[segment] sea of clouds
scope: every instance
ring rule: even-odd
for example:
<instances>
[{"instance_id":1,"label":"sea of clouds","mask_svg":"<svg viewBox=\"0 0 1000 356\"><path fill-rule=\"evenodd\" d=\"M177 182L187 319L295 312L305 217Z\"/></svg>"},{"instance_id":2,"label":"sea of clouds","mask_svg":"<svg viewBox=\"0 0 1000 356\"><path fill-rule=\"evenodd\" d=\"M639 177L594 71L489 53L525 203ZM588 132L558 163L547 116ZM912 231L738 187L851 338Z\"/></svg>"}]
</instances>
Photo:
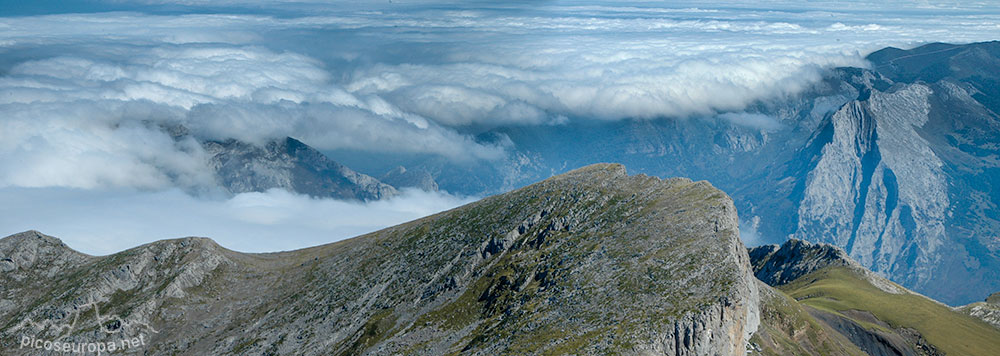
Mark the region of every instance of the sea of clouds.
<instances>
[{"instance_id":1,"label":"sea of clouds","mask_svg":"<svg viewBox=\"0 0 1000 356\"><path fill-rule=\"evenodd\" d=\"M215 2L183 1L110 2L73 6L75 13L64 13L57 7L0 17L0 199L6 203L0 234L30 228L62 236L83 252L106 253L160 237L204 234L222 240L225 246L249 250L283 249L336 240L466 203L469 198L411 192L393 201L365 204L318 200L276 191L222 198L180 193L210 189L216 184L197 140L234 138L257 143L290 135L322 150L435 155L457 162L499 160L510 154L510 144L478 143L472 134L497 126L568 125L585 120L656 119L716 115L731 122L768 126L767 119L739 113L749 103L792 96L819 80L824 70L836 66L865 66L863 55L885 46L909 47L932 41L967 42L998 39L1000 6L985 2L884 1L756 2L638 2L626 6L616 2L575 1L489 2L369 1L333 2L289 1ZM243 201L267 201L269 212L303 217L282 219L251 214L240 206ZM189 128L193 137L175 141L163 128L179 125ZM190 221L185 230L173 229L156 216Z\"/></svg>"}]
</instances>

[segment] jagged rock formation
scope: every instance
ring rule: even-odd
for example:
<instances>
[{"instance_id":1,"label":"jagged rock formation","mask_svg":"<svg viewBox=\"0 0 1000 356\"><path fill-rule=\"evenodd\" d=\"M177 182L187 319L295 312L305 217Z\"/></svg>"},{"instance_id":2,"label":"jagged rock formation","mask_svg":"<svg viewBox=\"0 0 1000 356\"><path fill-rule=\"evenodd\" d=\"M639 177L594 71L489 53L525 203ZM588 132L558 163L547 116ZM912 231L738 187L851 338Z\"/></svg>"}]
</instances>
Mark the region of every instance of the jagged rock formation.
<instances>
[{"instance_id":1,"label":"jagged rock formation","mask_svg":"<svg viewBox=\"0 0 1000 356\"><path fill-rule=\"evenodd\" d=\"M749 254L758 278L769 282L770 286L761 286L761 330L752 340L752 348L768 355L812 355L827 354L845 355L862 353L870 355L991 355L1000 345L1000 331L937 302L906 289L871 272L849 258L843 250L829 244L812 244L796 240L791 240L780 246L773 245L751 248Z\"/></svg>"},{"instance_id":2,"label":"jagged rock formation","mask_svg":"<svg viewBox=\"0 0 1000 356\"><path fill-rule=\"evenodd\" d=\"M116 340L123 337L143 337L147 354L339 354L362 355L403 354L598 354L741 355L758 324L758 283L753 277L746 251L738 239L736 211L729 197L705 182L626 175L624 166L604 164L582 168L506 194L490 197L466 206L356 238L303 250L266 254L244 254L223 249L206 238L189 238L156 242L109 256L96 257L77 254L53 238L31 232L0 239L0 287L0 342L5 354L32 354L36 351L17 347L24 336L73 342Z\"/></svg>"},{"instance_id":3,"label":"jagged rock formation","mask_svg":"<svg viewBox=\"0 0 1000 356\"><path fill-rule=\"evenodd\" d=\"M944 224L947 208L950 204L941 162L916 131L928 121L930 88L919 84L903 86L889 93L879 92L873 85L863 88L863 97L848 104L833 114L827 123L832 134L820 153L816 166L809 174L798 211L799 225L796 236L817 238L841 246L860 262L876 271L892 274L912 285L926 284L932 276L931 268L938 262L937 248L945 242ZM862 81L878 81L869 73L863 73Z\"/></svg>"},{"instance_id":4,"label":"jagged rock formation","mask_svg":"<svg viewBox=\"0 0 1000 356\"><path fill-rule=\"evenodd\" d=\"M862 265L906 286L955 305L1000 288L1000 279L988 271L1000 268L1000 243L993 232L1000 228L1000 217L990 212L1000 201L993 186L1000 172L1000 140L1000 117L988 107L990 95L984 95L968 73L978 62L965 60L973 53L986 52L1000 60L1000 42L951 47L951 52L937 52L936 45L909 51L884 50L870 55L876 70L843 68L836 71L812 93L806 94L807 104L793 110L801 113L783 121L791 128L769 141L779 148L774 160L764 165L770 170L745 182L734 182L733 193L749 221L760 221L757 231L770 236L786 236L838 245ZM926 58L950 53L946 67ZM924 72L933 66L938 76L909 75L910 71ZM757 151L766 163L774 152L765 148Z\"/></svg>"},{"instance_id":5,"label":"jagged rock formation","mask_svg":"<svg viewBox=\"0 0 1000 356\"><path fill-rule=\"evenodd\" d=\"M959 311L982 320L1000 329L1000 292L997 292L990 295L985 301L973 303L968 305L956 308Z\"/></svg>"},{"instance_id":6,"label":"jagged rock formation","mask_svg":"<svg viewBox=\"0 0 1000 356\"><path fill-rule=\"evenodd\" d=\"M802 276L828 266L853 266L852 262L843 250L829 244L813 244L805 241L792 239L781 245L766 245L750 249L750 257L753 264L755 276L760 280L768 285L777 286L783 285L795 280Z\"/></svg>"},{"instance_id":7,"label":"jagged rock formation","mask_svg":"<svg viewBox=\"0 0 1000 356\"><path fill-rule=\"evenodd\" d=\"M28 231L0 239L0 268L5 278L18 282L32 282L36 279L43 278L53 278L66 269L71 269L90 261L93 257L73 251L57 239L42 234L36 231ZM6 305L0 302L0 307Z\"/></svg>"},{"instance_id":8,"label":"jagged rock formation","mask_svg":"<svg viewBox=\"0 0 1000 356\"><path fill-rule=\"evenodd\" d=\"M321 153L299 141L289 137L282 140L272 141L262 146L231 139L223 141L207 141L202 144L209 157L209 165L215 172L221 186L231 193L260 192L276 188L313 196L369 201L391 197L399 194L396 188L367 175L356 172L345 166L331 160Z\"/></svg>"},{"instance_id":9,"label":"jagged rock formation","mask_svg":"<svg viewBox=\"0 0 1000 356\"><path fill-rule=\"evenodd\" d=\"M781 245L764 245L749 249L750 258L753 263L754 273L758 280L772 286L781 286L796 280L803 276L828 267L845 267L885 293L898 294L916 294L883 277L876 274L865 268L849 257L843 249L829 244L815 243L794 239L790 239Z\"/></svg>"}]
</instances>

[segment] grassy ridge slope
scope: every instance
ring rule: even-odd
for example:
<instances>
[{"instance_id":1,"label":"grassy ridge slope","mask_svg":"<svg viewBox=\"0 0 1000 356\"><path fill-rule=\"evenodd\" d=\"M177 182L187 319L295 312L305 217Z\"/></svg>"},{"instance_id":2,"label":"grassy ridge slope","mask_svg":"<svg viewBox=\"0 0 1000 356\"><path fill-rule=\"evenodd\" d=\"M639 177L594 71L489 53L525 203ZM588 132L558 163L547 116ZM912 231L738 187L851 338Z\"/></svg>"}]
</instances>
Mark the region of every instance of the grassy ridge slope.
<instances>
[{"instance_id":1,"label":"grassy ridge slope","mask_svg":"<svg viewBox=\"0 0 1000 356\"><path fill-rule=\"evenodd\" d=\"M876 287L854 270L846 267L835 266L817 270L778 288L804 305L845 315L846 312L858 310L869 312L895 329L908 328L916 330L931 344L948 355L996 355L1000 347L1000 330L994 328L982 321L956 312L944 305L920 295L908 293L895 294L886 292ZM857 321L863 324L867 322L861 320Z\"/></svg>"},{"instance_id":2,"label":"grassy ridge slope","mask_svg":"<svg viewBox=\"0 0 1000 356\"><path fill-rule=\"evenodd\" d=\"M760 287L760 301L761 325L759 330L750 341L760 354L769 356L788 355L816 355L831 356L836 355L865 356L865 353L845 337L811 315L803 306L787 295L761 282Z\"/></svg>"}]
</instances>

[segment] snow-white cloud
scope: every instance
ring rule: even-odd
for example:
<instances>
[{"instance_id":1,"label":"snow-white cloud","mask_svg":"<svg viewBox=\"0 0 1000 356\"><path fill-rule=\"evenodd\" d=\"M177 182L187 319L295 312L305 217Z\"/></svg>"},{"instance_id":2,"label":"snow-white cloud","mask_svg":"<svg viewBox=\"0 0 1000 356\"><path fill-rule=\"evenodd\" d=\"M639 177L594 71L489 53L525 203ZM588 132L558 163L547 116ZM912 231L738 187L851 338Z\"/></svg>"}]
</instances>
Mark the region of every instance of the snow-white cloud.
<instances>
[{"instance_id":1,"label":"snow-white cloud","mask_svg":"<svg viewBox=\"0 0 1000 356\"><path fill-rule=\"evenodd\" d=\"M775 131L777 119L742 113L750 103L792 96L816 82L827 68L845 65L864 66L863 55L885 46L907 47L931 41L966 42L997 39L1000 5L984 2L890 0L860 4L854 1L674 2L566 2L310 1L255 0L249 1L152 0L141 2L107 1L93 9L118 12L0 16L0 188L0 200L84 189L99 192L67 206L125 201L125 206L164 200L162 214L178 208L245 211L228 205L239 200L201 204L174 191L212 191L214 183L199 145L192 139L175 140L163 128L182 124L201 139L235 138L256 143L291 135L319 149L440 156L453 161L496 160L509 154L511 141L498 146L474 140L476 132L503 125L570 125L580 120L656 119L693 116L716 116L736 123ZM326 209L335 202L289 198L279 209ZM181 234L226 235L203 224L207 230L184 232L157 225L161 236ZM107 189L139 189L148 192L112 202ZM64 213L24 221L64 220L80 211L51 209ZM234 231L249 233L234 216L222 217ZM95 222L75 221L80 226L102 231ZM399 206L420 202L420 198L397 200ZM365 206L375 217L383 211ZM390 222L375 219L372 226ZM294 224L275 224L292 230Z\"/></svg>"},{"instance_id":2,"label":"snow-white cloud","mask_svg":"<svg viewBox=\"0 0 1000 356\"><path fill-rule=\"evenodd\" d=\"M115 60L88 58L82 52L16 63L0 79L0 174L0 186L132 187L158 189L179 186L186 188L209 188L215 183L207 175L200 147L189 140L175 142L162 128L182 124L203 140L233 138L259 143L286 136L295 136L321 149L349 149L437 154L457 160L500 158L502 147L478 144L469 137L393 105L374 95L356 95L329 81L330 73L316 60L294 53L279 53L256 47L206 45L162 45L135 48L129 56Z\"/></svg>"}]
</instances>

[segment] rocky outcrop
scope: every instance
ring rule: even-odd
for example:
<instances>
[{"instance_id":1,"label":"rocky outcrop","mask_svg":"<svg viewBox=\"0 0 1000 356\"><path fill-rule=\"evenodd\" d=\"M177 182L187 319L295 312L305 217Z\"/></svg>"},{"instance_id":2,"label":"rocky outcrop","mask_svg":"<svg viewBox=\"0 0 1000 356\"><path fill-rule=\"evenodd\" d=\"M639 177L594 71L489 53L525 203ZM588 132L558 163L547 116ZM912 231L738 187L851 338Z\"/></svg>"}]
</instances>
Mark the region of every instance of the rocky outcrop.
<instances>
[{"instance_id":1,"label":"rocky outcrop","mask_svg":"<svg viewBox=\"0 0 1000 356\"><path fill-rule=\"evenodd\" d=\"M0 275L4 288L4 298L0 303L0 313L7 322L0 331L0 336L5 350L37 355L41 350L21 347L20 342L26 336L39 340L70 343L115 342L130 338L155 339L162 328L177 316L177 310L167 310L173 301L183 300L187 306L196 306L210 300L201 294L191 292L219 274L222 269L235 267L236 263L227 256L231 254L208 239L194 238L161 241L109 256L97 257L82 255L72 250L55 238L32 231L0 239L0 255L16 261L17 267Z\"/></svg>"},{"instance_id":2,"label":"rocky outcrop","mask_svg":"<svg viewBox=\"0 0 1000 356\"><path fill-rule=\"evenodd\" d=\"M1000 292L991 294L984 302L978 302L955 308L958 311L979 319L984 321L995 327L1000 328Z\"/></svg>"},{"instance_id":3,"label":"rocky outcrop","mask_svg":"<svg viewBox=\"0 0 1000 356\"><path fill-rule=\"evenodd\" d=\"M968 303L1000 287L1000 279L988 271L1000 268L1000 242L993 233L1000 228L1000 219L990 212L1000 201L996 194L1000 168L997 133L1000 128L997 84L1000 61L1000 41L962 45L932 44L908 50L889 48L871 54L872 70L841 68L833 73L846 93L856 96L830 113L811 131L809 144L798 149L801 165L791 163L785 177L775 177L775 183L788 178L796 179L794 188L787 193L794 206L793 230L782 232L798 238L838 245L860 264L905 286L953 305ZM765 225L771 223L766 215L762 217Z\"/></svg>"},{"instance_id":4,"label":"rocky outcrop","mask_svg":"<svg viewBox=\"0 0 1000 356\"><path fill-rule=\"evenodd\" d=\"M847 253L842 249L833 245L822 243L811 243L803 240L791 239L780 245L764 245L748 249L756 278L772 286L780 286L794 281L803 276L828 267L843 267L847 268L863 278L869 283L884 292L892 294L916 294L864 267L849 257Z\"/></svg>"},{"instance_id":5,"label":"rocky outcrop","mask_svg":"<svg viewBox=\"0 0 1000 356\"><path fill-rule=\"evenodd\" d=\"M929 282L940 257L938 250L946 241L945 230L946 213L951 203L947 190L947 178L943 170L943 164L918 131L928 122L930 88L921 84L900 85L887 92L879 91L873 81L885 80L865 71L857 81L862 83L863 97L846 105L832 115L827 123L833 132L828 142L824 145L815 168L809 172L798 213L799 219L795 237L813 239L841 246L856 260L874 271L893 276L905 284L915 286L925 285Z\"/></svg>"},{"instance_id":6,"label":"rocky outcrop","mask_svg":"<svg viewBox=\"0 0 1000 356\"><path fill-rule=\"evenodd\" d=\"M367 175L356 172L345 166L331 160L318 151L293 138L286 138L281 140L272 141L262 146L231 139L223 141L206 141L202 145L209 158L209 166L215 170L218 183L231 193L262 192L276 188L313 196L367 201L388 198L399 194L396 188Z\"/></svg>"},{"instance_id":7,"label":"rocky outcrop","mask_svg":"<svg viewBox=\"0 0 1000 356\"><path fill-rule=\"evenodd\" d=\"M61 271L78 266L92 259L92 257L72 250L56 238L45 235L37 231L32 230L12 235L0 240L0 269L5 277L18 281L24 281L36 278L52 278L57 276Z\"/></svg>"},{"instance_id":8,"label":"rocky outcrop","mask_svg":"<svg viewBox=\"0 0 1000 356\"><path fill-rule=\"evenodd\" d=\"M781 245L765 245L749 249L749 255L753 265L755 276L764 283L774 286L784 285L814 271L831 266L857 266L842 249L828 244L815 244L805 241L792 239Z\"/></svg>"},{"instance_id":9,"label":"rocky outcrop","mask_svg":"<svg viewBox=\"0 0 1000 356\"><path fill-rule=\"evenodd\" d=\"M13 354L33 354L37 351L17 347L22 337L73 342L111 341L126 337L142 337L147 354L565 354L604 354L741 355L759 323L758 292L745 248L739 241L736 212L729 197L705 182L627 175L623 166L602 164L576 170L510 193L490 197L463 207L359 237L309 249L269 254L243 254L223 249L206 239L196 238L162 241L103 257L80 256L51 238L10 236L1 241L0 257L17 262L17 272L34 277L17 279L7 266L0 277L4 291L0 320L12 320L0 328L1 348ZM72 263L61 266L21 263L39 255L66 256ZM27 252L37 250L34 238L45 242L45 254Z\"/></svg>"}]
</instances>

